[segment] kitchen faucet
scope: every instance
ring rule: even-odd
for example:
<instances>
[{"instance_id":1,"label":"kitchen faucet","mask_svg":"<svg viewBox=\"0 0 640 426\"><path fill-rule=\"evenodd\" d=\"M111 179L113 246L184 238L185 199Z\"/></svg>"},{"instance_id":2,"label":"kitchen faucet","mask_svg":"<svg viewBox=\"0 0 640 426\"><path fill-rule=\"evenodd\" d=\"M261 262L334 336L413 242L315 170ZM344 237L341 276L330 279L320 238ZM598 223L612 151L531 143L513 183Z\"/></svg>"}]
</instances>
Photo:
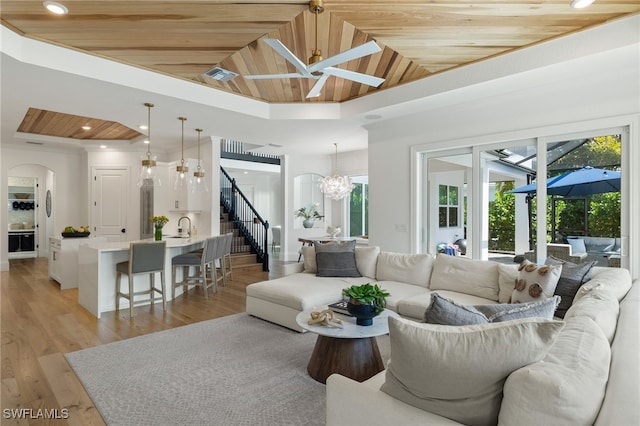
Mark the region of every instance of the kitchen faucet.
<instances>
[{"instance_id":1,"label":"kitchen faucet","mask_svg":"<svg viewBox=\"0 0 640 426\"><path fill-rule=\"evenodd\" d=\"M180 227L181 220L183 219L187 219L189 224L187 234L188 232L188 236L191 237L191 220L189 217L185 216L181 217L180 217L178 221L178 227Z\"/></svg>"}]
</instances>

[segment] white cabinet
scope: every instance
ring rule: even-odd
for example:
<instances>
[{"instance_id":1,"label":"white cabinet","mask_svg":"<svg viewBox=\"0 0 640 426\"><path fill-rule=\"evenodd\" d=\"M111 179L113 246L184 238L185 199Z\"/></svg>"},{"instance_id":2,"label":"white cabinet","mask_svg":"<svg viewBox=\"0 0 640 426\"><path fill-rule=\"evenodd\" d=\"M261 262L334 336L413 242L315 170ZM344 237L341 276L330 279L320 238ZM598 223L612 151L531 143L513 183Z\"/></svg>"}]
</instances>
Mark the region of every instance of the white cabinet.
<instances>
[{"instance_id":1,"label":"white cabinet","mask_svg":"<svg viewBox=\"0 0 640 426\"><path fill-rule=\"evenodd\" d=\"M49 252L48 273L49 277L60 283L61 290L78 287L78 251L81 250L83 245L94 243L106 242L106 237L82 238L71 238L49 237Z\"/></svg>"},{"instance_id":2,"label":"white cabinet","mask_svg":"<svg viewBox=\"0 0 640 426\"><path fill-rule=\"evenodd\" d=\"M176 189L176 181L178 177L176 168L180 163L180 161L169 163L169 181L170 185L168 193L171 194L169 202L169 211L174 212L198 212L202 210L201 195L191 191L191 185L186 185L181 189ZM191 159L185 159L185 164L189 169L187 173L185 173L185 179L193 182L193 173L197 167L197 160Z\"/></svg>"}]
</instances>

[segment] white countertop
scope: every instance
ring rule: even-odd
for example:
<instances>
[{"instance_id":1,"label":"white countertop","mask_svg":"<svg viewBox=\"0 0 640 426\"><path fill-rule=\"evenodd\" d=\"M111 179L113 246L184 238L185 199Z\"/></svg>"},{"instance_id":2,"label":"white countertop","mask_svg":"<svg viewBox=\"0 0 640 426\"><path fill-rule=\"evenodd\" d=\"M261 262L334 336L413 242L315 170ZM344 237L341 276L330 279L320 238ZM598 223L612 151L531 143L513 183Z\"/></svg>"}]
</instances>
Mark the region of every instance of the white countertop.
<instances>
[{"instance_id":1,"label":"white countertop","mask_svg":"<svg viewBox=\"0 0 640 426\"><path fill-rule=\"evenodd\" d=\"M144 240L113 242L102 242L90 243L83 247L97 250L101 252L129 250L131 242L150 242L154 239L146 239ZM204 242L209 236L205 235L201 236L200 235L188 238L181 238L163 237L163 241L167 242L167 248L178 247L183 247Z\"/></svg>"}]
</instances>

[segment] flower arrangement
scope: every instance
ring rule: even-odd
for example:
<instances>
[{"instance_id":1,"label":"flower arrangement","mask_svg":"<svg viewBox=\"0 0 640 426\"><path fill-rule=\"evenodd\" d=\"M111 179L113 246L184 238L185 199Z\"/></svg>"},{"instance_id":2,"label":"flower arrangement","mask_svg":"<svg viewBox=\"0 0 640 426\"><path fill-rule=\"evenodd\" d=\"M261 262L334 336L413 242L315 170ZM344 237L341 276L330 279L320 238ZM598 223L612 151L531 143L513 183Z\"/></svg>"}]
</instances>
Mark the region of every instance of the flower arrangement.
<instances>
[{"instance_id":1,"label":"flower arrangement","mask_svg":"<svg viewBox=\"0 0 640 426\"><path fill-rule=\"evenodd\" d=\"M162 228L169 220L166 216L162 215L160 216L153 216L148 219L152 222L153 222L155 227L157 227Z\"/></svg>"},{"instance_id":2,"label":"flower arrangement","mask_svg":"<svg viewBox=\"0 0 640 426\"><path fill-rule=\"evenodd\" d=\"M295 217L300 217L306 220L310 219L314 220L324 218L318 211L319 203L314 203L307 206L308 207L304 207L297 209L294 213Z\"/></svg>"}]
</instances>

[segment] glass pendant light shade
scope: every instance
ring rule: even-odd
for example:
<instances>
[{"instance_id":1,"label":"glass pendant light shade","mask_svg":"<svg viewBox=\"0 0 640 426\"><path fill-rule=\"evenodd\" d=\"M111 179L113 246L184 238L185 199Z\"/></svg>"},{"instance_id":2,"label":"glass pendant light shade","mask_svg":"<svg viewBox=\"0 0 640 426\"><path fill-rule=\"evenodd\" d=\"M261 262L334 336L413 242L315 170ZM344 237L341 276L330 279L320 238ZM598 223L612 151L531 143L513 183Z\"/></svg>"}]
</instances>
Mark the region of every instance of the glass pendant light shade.
<instances>
[{"instance_id":1,"label":"glass pendant light shade","mask_svg":"<svg viewBox=\"0 0 640 426\"><path fill-rule=\"evenodd\" d=\"M200 159L200 136L203 129L195 129L198 133L198 164L196 170L193 175L193 183L191 187L192 192L208 192L208 186L206 181L204 168L201 166Z\"/></svg>"},{"instance_id":2,"label":"glass pendant light shade","mask_svg":"<svg viewBox=\"0 0 640 426\"><path fill-rule=\"evenodd\" d=\"M141 161L141 165L139 177L137 184L138 187L157 186L161 186L161 181L156 171L156 157L152 155L150 150L151 144L151 126L150 122L151 116L151 109L155 105L151 103L145 103L144 106L146 106L148 110L148 119L147 132L148 142L146 155L144 155Z\"/></svg>"},{"instance_id":3,"label":"glass pendant light shade","mask_svg":"<svg viewBox=\"0 0 640 426\"><path fill-rule=\"evenodd\" d=\"M188 190L190 187L190 177L188 174L188 167L185 162L184 157L184 122L188 119L185 117L177 117L182 123L181 153L181 160L180 164L176 168L176 178L174 188L176 190Z\"/></svg>"},{"instance_id":4,"label":"glass pendant light shade","mask_svg":"<svg viewBox=\"0 0 640 426\"><path fill-rule=\"evenodd\" d=\"M351 180L348 176L340 176L337 172L337 143L334 143L336 149L334 174L331 176L327 176L321 179L319 185L321 192L328 196L334 200L341 200L350 194L354 187L354 186Z\"/></svg>"}]
</instances>

